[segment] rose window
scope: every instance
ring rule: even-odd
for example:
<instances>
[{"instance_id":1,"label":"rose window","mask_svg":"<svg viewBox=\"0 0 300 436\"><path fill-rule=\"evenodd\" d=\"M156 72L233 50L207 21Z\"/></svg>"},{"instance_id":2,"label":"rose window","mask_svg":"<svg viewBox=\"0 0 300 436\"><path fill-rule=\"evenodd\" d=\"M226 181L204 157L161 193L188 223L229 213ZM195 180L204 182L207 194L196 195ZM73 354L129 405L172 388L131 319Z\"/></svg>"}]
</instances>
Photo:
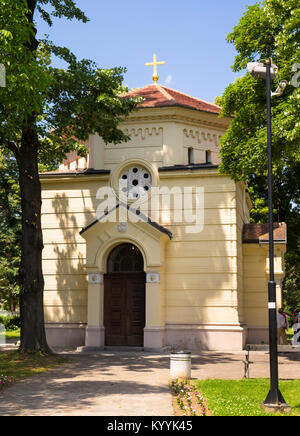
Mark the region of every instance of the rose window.
<instances>
[{"instance_id":1,"label":"rose window","mask_svg":"<svg viewBox=\"0 0 300 436\"><path fill-rule=\"evenodd\" d=\"M150 172L146 169L142 167L136 166L128 168L121 174L119 181L119 185L120 193L127 196L128 199L138 199L146 195L150 191L152 184L152 178Z\"/></svg>"}]
</instances>

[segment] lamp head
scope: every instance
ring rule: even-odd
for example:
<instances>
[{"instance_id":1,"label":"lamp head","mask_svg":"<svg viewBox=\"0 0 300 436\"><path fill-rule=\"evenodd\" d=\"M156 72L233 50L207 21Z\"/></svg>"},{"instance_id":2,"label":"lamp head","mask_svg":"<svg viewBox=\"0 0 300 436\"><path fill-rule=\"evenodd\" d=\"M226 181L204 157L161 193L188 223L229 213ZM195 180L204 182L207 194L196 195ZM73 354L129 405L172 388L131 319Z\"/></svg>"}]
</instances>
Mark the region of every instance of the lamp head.
<instances>
[{"instance_id":1,"label":"lamp head","mask_svg":"<svg viewBox=\"0 0 300 436\"><path fill-rule=\"evenodd\" d=\"M252 77L257 78L266 78L266 73L267 69L265 63L257 62L251 62L247 64L247 66L248 70ZM271 68L270 71L271 75L271 79L275 79L278 71L278 67L274 64L271 64Z\"/></svg>"}]
</instances>

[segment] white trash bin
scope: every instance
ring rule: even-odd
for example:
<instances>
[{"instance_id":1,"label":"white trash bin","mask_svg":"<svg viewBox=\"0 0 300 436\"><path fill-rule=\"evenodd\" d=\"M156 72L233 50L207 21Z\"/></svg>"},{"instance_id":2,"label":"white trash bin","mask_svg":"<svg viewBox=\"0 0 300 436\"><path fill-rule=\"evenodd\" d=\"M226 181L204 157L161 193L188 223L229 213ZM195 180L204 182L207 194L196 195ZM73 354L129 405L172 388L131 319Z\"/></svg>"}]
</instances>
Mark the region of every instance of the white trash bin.
<instances>
[{"instance_id":1,"label":"white trash bin","mask_svg":"<svg viewBox=\"0 0 300 436\"><path fill-rule=\"evenodd\" d=\"M182 378L186 379L190 379L191 377L191 352L187 351L180 351L178 352L174 352L170 354L170 375L171 379Z\"/></svg>"}]
</instances>

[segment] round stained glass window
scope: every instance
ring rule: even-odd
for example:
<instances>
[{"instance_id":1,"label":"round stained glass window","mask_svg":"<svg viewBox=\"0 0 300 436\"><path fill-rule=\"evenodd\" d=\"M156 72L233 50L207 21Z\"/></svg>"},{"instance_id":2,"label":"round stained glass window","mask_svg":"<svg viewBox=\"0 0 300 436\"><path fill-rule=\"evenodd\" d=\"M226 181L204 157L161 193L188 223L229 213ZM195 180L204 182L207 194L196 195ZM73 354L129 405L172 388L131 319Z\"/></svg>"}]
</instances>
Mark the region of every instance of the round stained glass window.
<instances>
[{"instance_id":1,"label":"round stained glass window","mask_svg":"<svg viewBox=\"0 0 300 436\"><path fill-rule=\"evenodd\" d=\"M128 168L120 175L119 182L119 191L129 199L133 200L137 200L142 197L148 194L151 188L152 184L152 178L150 172L146 169L137 165L132 167Z\"/></svg>"}]
</instances>

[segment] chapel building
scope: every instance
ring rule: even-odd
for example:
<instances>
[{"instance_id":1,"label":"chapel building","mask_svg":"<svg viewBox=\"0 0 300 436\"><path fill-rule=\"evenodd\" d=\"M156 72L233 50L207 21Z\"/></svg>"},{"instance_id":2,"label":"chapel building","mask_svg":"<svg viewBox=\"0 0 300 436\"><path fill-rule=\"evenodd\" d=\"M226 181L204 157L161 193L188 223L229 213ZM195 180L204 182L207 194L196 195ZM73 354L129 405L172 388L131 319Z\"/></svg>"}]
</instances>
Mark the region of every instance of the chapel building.
<instances>
[{"instance_id":1,"label":"chapel building","mask_svg":"<svg viewBox=\"0 0 300 436\"><path fill-rule=\"evenodd\" d=\"M84 159L71 152L58 170L40 175L42 186L43 268L45 283L44 301L47 338L50 346L81 346L101 348L113 346L142 347L147 350L164 348L198 350L242 350L246 344L268 343L268 306L269 240L267 224L250 224L251 199L243 182L236 183L229 176L218 174L219 156L219 142L229 125L231 119L219 118L220 107L155 83L128 93L128 96L142 96L144 100L136 111L120 124L120 128L130 137L130 141L119 144L106 144L98 135L91 135L87 144L89 153ZM281 284L284 274L283 259L286 247L286 225L278 222L274 227L275 253L275 274L277 289L277 305L281 307Z\"/></svg>"}]
</instances>

